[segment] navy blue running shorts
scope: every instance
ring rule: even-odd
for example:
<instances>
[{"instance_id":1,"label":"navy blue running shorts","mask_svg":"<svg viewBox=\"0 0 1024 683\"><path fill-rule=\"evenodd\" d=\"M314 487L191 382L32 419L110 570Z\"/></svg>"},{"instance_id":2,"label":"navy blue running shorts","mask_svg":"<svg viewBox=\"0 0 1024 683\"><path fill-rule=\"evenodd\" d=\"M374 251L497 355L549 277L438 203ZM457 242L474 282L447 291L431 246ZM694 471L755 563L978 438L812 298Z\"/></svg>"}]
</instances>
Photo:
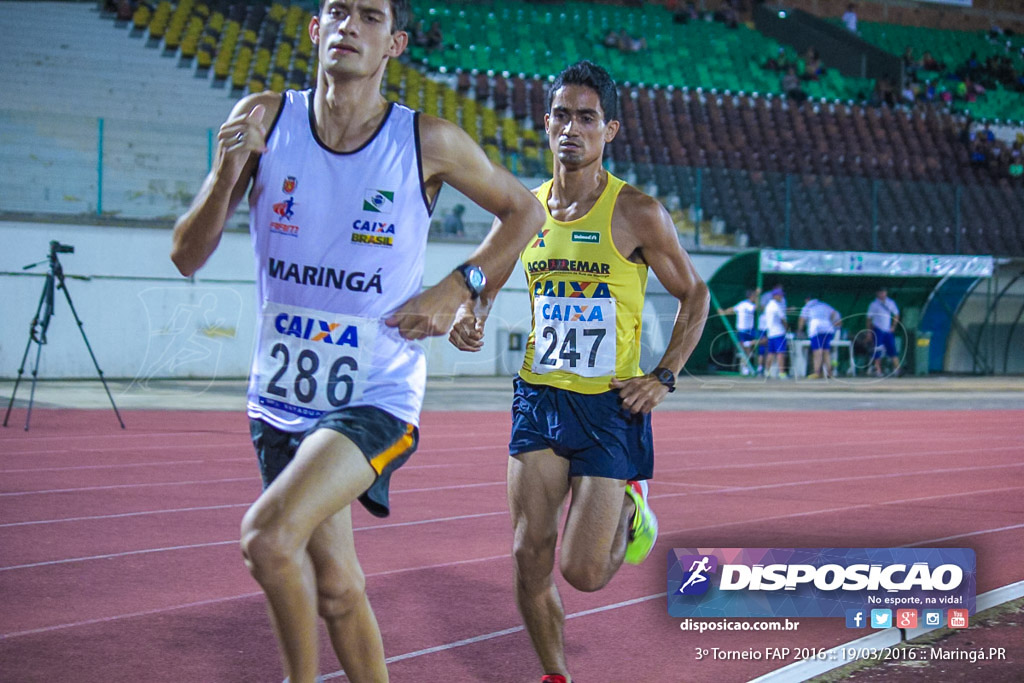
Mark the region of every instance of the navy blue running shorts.
<instances>
[{"instance_id":1,"label":"navy blue running shorts","mask_svg":"<svg viewBox=\"0 0 1024 683\"><path fill-rule=\"evenodd\" d=\"M511 456L549 448L557 455L569 460L569 477L590 476L626 480L644 480L653 477L653 437L650 414L632 414L621 406L618 389L599 394L585 394L543 385L533 385L516 376L514 380L514 396L512 408L512 429L509 450Z\"/></svg>"},{"instance_id":2,"label":"navy blue running shorts","mask_svg":"<svg viewBox=\"0 0 1024 683\"><path fill-rule=\"evenodd\" d=\"M330 429L346 436L360 449L377 474L375 481L359 498L360 503L374 516L385 517L389 515L389 487L392 473L404 464L416 449L418 444L418 429L378 408L370 406L354 406L326 413L320 417L315 425L306 432L284 432L258 419L250 419L250 432L259 461L264 490L268 487L293 459L303 438L320 428Z\"/></svg>"}]
</instances>

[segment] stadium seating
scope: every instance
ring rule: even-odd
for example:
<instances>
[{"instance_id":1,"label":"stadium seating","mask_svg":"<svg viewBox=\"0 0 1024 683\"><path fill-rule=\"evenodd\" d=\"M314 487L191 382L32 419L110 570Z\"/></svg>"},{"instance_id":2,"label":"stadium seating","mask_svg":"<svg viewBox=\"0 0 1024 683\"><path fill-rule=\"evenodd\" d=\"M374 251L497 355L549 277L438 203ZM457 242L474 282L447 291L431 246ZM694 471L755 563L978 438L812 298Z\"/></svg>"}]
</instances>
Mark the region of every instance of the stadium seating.
<instances>
[{"instance_id":1,"label":"stadium seating","mask_svg":"<svg viewBox=\"0 0 1024 683\"><path fill-rule=\"evenodd\" d=\"M384 82L385 97L458 123L479 143L490 158L525 176L544 175L552 163L542 125L550 74L574 56L595 55L606 48L593 45L605 27L616 25L648 37L649 51L641 56L607 52L608 64L629 77L620 76L623 129L609 149L609 167L667 202L683 232L700 221L703 243L805 248L1024 254L1024 238L1018 217L1024 208L1020 179L1002 178L1002 166L971 166L968 148L956 139L963 121L943 110L871 108L842 99L816 97L850 87L850 82L829 74L813 93L817 96L801 106L772 90L778 74L760 71L759 60L777 46L753 31L700 22L682 27L667 22L661 7L638 10L571 2L554 8L501 0L487 5L436 3L428 16L446 18L446 51L418 54L419 64L390 62ZM185 0L138 5L130 32L182 66L195 66L198 84L223 88L225 107L245 90L307 88L318 66L306 30L308 10L297 4ZM139 145L125 156L109 155L110 168L147 168L150 153L163 169L179 166L169 155ZM188 195L188 185L156 180L134 191L136 210L144 215L146 197L165 196L175 205ZM183 166L205 162L202 144L182 145L182 174L192 180L202 172ZM553 37L539 27L548 12L554 21L581 29ZM178 84L140 83L140 89L176 91ZM145 119L146 106L137 102L121 112ZM36 88L29 81L7 83L12 90ZM688 85L656 87L679 76ZM84 146L78 162L84 169L89 163ZM462 44L463 32L479 42Z\"/></svg>"},{"instance_id":2,"label":"stadium seating","mask_svg":"<svg viewBox=\"0 0 1024 683\"><path fill-rule=\"evenodd\" d=\"M571 1L548 7L510 0L500 0L490 3L433 2L423 18L426 23L439 21L444 35L443 49L429 52L422 48L412 48L411 57L429 68L549 76L584 56L605 66L618 81L656 86L689 86L724 90L782 94L781 74L761 68L761 64L778 53L781 45L742 24L733 30L719 23L701 21L683 25L673 23L670 13L661 5L647 4L643 9ZM829 69L820 81L809 84L812 96L851 99L870 91L870 81L843 77ZM630 54L603 45L602 38L611 29L646 39L648 49ZM788 51L787 60L798 63L798 56Z\"/></svg>"},{"instance_id":3,"label":"stadium seating","mask_svg":"<svg viewBox=\"0 0 1024 683\"><path fill-rule=\"evenodd\" d=\"M884 23L860 22L858 26L861 37L892 54L902 55L907 47L912 47L915 58L919 59L926 51L946 67L940 72L920 72L917 78L921 81L930 79L938 82L942 89L955 90L959 80L952 76L973 57L982 65L989 56L1008 57L1017 73L1024 73L1024 59L1021 54L1024 36L993 37L987 32L973 32L958 30L945 30ZM1006 89L1002 84L993 82L988 91L974 102L960 101L953 103L956 110L968 110L976 118L1024 120L1024 93Z\"/></svg>"}]
</instances>

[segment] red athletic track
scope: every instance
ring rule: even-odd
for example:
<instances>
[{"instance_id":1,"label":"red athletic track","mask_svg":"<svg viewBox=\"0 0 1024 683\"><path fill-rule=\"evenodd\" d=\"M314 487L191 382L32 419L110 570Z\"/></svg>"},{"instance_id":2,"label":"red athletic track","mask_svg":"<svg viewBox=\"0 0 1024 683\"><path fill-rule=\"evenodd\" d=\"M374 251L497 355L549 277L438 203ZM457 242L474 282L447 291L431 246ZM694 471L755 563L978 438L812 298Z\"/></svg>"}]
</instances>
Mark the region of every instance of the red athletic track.
<instances>
[{"instance_id":1,"label":"red athletic track","mask_svg":"<svg viewBox=\"0 0 1024 683\"><path fill-rule=\"evenodd\" d=\"M126 413L127 431L119 430L110 411L35 411L30 433L20 430L21 411L0 435L0 678L6 682L72 680L78 682L280 681L280 664L259 589L242 565L237 544L239 520L260 489L245 416L230 413L141 411ZM841 620L802 620L797 633L684 633L665 609L665 554L670 547L949 546L977 549L979 593L1024 579L1024 445L1020 437L1024 412L656 412L657 469L651 492L663 535L646 564L622 569L606 590L586 595L560 584L567 615L567 653L580 683L622 682L743 681L789 662L695 661L694 648L830 647L867 633L847 630ZM508 416L501 413L425 413L420 450L393 480L393 515L382 521L356 510L357 544L396 683L438 681L536 682L540 672L512 600L509 524L504 493ZM322 671L339 671L324 637Z\"/></svg>"}]
</instances>

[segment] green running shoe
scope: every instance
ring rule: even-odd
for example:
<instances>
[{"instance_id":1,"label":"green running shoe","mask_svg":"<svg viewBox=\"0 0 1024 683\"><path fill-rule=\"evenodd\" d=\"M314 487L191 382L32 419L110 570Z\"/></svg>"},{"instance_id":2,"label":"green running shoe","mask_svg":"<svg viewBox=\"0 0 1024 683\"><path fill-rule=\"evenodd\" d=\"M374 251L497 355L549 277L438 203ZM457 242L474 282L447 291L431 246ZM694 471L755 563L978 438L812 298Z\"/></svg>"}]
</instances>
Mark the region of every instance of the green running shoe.
<instances>
[{"instance_id":1,"label":"green running shoe","mask_svg":"<svg viewBox=\"0 0 1024 683\"><path fill-rule=\"evenodd\" d=\"M649 489L647 481L628 481L626 487L626 493L633 501L636 507L629 535L624 561L630 564L641 564L650 553L657 539L658 533L658 524L657 519L647 502Z\"/></svg>"}]
</instances>

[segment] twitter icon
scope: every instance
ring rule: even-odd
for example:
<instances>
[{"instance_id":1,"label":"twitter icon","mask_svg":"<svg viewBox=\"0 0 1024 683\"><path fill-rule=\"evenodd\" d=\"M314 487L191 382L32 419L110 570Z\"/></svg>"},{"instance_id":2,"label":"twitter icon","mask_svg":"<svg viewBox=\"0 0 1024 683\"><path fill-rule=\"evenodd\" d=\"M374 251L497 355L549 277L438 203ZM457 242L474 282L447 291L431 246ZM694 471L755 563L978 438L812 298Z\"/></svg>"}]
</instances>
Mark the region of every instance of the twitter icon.
<instances>
[{"instance_id":1,"label":"twitter icon","mask_svg":"<svg viewBox=\"0 0 1024 683\"><path fill-rule=\"evenodd\" d=\"M889 609L871 609L871 625L873 628L880 629L888 628L892 627L892 611Z\"/></svg>"}]
</instances>

